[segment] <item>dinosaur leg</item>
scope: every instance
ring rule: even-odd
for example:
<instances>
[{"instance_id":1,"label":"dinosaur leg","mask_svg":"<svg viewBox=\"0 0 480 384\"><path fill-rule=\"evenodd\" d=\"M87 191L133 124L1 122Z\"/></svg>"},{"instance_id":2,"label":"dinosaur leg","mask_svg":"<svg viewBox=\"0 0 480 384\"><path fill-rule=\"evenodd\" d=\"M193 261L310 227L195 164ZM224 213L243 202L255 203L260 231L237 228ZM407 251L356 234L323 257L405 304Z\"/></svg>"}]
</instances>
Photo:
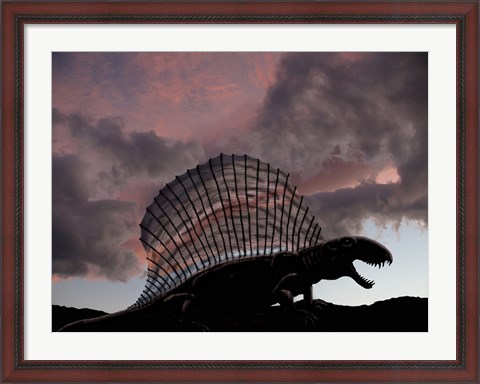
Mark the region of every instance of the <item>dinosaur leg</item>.
<instances>
[{"instance_id":1,"label":"dinosaur leg","mask_svg":"<svg viewBox=\"0 0 480 384\"><path fill-rule=\"evenodd\" d=\"M296 273L292 273L283 277L277 285L273 291L274 297L276 297L281 306L291 313L297 318L301 320L306 326L312 326L316 324L317 320L314 314L309 310L304 309L300 309L294 302L294 297L291 287L298 283L299 277Z\"/></svg>"},{"instance_id":2,"label":"dinosaur leg","mask_svg":"<svg viewBox=\"0 0 480 384\"><path fill-rule=\"evenodd\" d=\"M319 299L313 300L313 286L309 286L303 293L304 300L301 304L302 308L309 311L320 321L322 317L322 311L327 310L328 304L324 301Z\"/></svg>"},{"instance_id":3,"label":"dinosaur leg","mask_svg":"<svg viewBox=\"0 0 480 384\"><path fill-rule=\"evenodd\" d=\"M310 286L304 291L303 295L304 297L304 301L306 305L311 306L313 305L313 288L314 287Z\"/></svg>"},{"instance_id":4,"label":"dinosaur leg","mask_svg":"<svg viewBox=\"0 0 480 384\"><path fill-rule=\"evenodd\" d=\"M205 325L195 320L194 302L195 297L192 295L187 299L185 300L182 306L182 317L180 321L181 325L190 330L197 331L210 331L210 329Z\"/></svg>"},{"instance_id":5,"label":"dinosaur leg","mask_svg":"<svg viewBox=\"0 0 480 384\"><path fill-rule=\"evenodd\" d=\"M178 293L172 295L165 300L165 304L172 301L184 301L181 304L180 317L179 324L181 328L186 330L201 331L209 331L208 327L194 320L195 315L194 312L194 306L195 296L190 293Z\"/></svg>"},{"instance_id":6,"label":"dinosaur leg","mask_svg":"<svg viewBox=\"0 0 480 384\"><path fill-rule=\"evenodd\" d=\"M293 297L293 295L289 290L285 289L281 289L277 291L277 295L279 302L282 307L292 311L296 311L297 309L294 302Z\"/></svg>"},{"instance_id":7,"label":"dinosaur leg","mask_svg":"<svg viewBox=\"0 0 480 384\"><path fill-rule=\"evenodd\" d=\"M305 290L303 294L304 298L303 302L304 302L305 307L314 309L319 310L325 309L328 305L328 303L320 299L313 300L313 287L311 286Z\"/></svg>"}]
</instances>

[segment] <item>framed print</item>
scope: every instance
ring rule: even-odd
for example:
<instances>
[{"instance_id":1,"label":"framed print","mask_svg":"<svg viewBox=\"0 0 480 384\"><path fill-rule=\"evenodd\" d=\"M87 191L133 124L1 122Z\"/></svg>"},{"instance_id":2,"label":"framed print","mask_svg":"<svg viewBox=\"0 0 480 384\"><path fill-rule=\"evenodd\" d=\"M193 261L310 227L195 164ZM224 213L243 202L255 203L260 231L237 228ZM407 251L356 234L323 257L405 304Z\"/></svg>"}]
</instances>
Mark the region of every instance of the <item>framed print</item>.
<instances>
[{"instance_id":1,"label":"framed print","mask_svg":"<svg viewBox=\"0 0 480 384\"><path fill-rule=\"evenodd\" d=\"M261 3L171 3L9 2L2 3L3 48L2 211L2 377L4 381L304 381L416 381L478 382L478 2Z\"/></svg>"}]
</instances>

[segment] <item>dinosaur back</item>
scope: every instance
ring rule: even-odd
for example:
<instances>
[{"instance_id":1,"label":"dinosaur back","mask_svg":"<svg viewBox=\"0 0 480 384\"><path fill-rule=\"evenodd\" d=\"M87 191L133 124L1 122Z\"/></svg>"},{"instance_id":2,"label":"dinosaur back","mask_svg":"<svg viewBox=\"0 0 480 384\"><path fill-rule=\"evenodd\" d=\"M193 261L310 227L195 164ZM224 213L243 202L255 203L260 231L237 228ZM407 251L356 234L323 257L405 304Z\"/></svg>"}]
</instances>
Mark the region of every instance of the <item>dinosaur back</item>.
<instances>
[{"instance_id":1,"label":"dinosaur back","mask_svg":"<svg viewBox=\"0 0 480 384\"><path fill-rule=\"evenodd\" d=\"M298 195L295 187L289 183L289 175L269 164L248 156L227 155L221 154L177 177L161 189L151 205L147 207L145 215L141 223L141 240L147 253L148 267L147 281L144 291L133 307L146 305L167 292L177 287L196 274L211 267L236 260L274 254L283 251L295 252L303 248L314 245L319 241L321 229L303 203L303 196Z\"/></svg>"}]
</instances>

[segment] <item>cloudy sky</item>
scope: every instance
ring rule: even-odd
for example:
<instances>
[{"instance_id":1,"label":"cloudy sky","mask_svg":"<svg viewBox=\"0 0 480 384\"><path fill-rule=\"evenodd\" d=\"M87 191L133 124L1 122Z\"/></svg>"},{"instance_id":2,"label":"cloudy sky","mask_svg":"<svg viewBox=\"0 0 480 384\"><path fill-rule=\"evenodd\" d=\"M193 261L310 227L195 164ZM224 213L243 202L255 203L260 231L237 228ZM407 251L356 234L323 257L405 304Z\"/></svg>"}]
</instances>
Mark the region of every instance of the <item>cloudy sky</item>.
<instances>
[{"instance_id":1,"label":"cloudy sky","mask_svg":"<svg viewBox=\"0 0 480 384\"><path fill-rule=\"evenodd\" d=\"M321 282L315 288L315 297L342 304L361 304L396 296L428 296L427 153L427 53L71 53L53 52L53 148L52 161L53 183L53 304L117 311L133 304L143 289L146 276L145 252L139 240L141 219L158 190L177 175L221 153L249 154L286 171L317 217L326 237L348 234L367 235L380 241L392 249L394 265L379 271L357 264L358 271L377 282L368 292L346 277L334 282Z\"/></svg>"}]
</instances>

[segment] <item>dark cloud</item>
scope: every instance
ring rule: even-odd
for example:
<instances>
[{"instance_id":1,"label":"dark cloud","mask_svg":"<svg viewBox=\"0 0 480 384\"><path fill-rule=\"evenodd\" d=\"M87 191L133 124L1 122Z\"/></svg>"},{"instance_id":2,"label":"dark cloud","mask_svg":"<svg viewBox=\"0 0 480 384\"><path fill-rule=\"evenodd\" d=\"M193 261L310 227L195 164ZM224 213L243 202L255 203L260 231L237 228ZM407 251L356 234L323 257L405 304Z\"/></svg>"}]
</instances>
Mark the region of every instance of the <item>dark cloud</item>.
<instances>
[{"instance_id":1,"label":"dark cloud","mask_svg":"<svg viewBox=\"0 0 480 384\"><path fill-rule=\"evenodd\" d=\"M128 202L116 200L90 200L89 183L87 175L87 165L74 155L66 155L62 156L54 155L52 160L53 180L53 222L52 226L53 248L53 274L59 277L83 276L98 277L105 277L111 280L126 281L130 277L139 273L143 268L140 264L138 259L132 251L121 246L124 241L131 237L133 232L138 228L136 221L134 204Z\"/></svg>"},{"instance_id":2,"label":"dark cloud","mask_svg":"<svg viewBox=\"0 0 480 384\"><path fill-rule=\"evenodd\" d=\"M362 184L356 188L342 189L335 192L317 194L310 201L320 217L326 217L325 229L333 232L358 230L360 223L369 217L398 221L404 218L427 222L427 147L428 143L427 128L427 53L292 53L284 56L279 65L277 80L271 88L252 128L250 137L244 141L244 149L294 174L301 187L302 178L306 179L334 173L335 164L331 162L332 156L341 164L355 163L369 165L372 174L371 180L375 180L375 174L388 164L396 168L401 181L395 185ZM365 175L359 175L360 181Z\"/></svg>"},{"instance_id":3,"label":"dark cloud","mask_svg":"<svg viewBox=\"0 0 480 384\"><path fill-rule=\"evenodd\" d=\"M419 221L426 224L427 220L426 216L428 205L426 194L420 194L411 199L403 199L402 186L398 184L382 184L366 183L353 188L345 188L330 192L323 192L305 198L306 204L310 206L323 230L324 235L328 237L359 233L365 220L370 218L378 225L382 226L389 222L394 224L394 227L398 227L403 219Z\"/></svg>"},{"instance_id":4,"label":"dark cloud","mask_svg":"<svg viewBox=\"0 0 480 384\"><path fill-rule=\"evenodd\" d=\"M60 137L65 150L53 154L53 273L58 277L81 276L104 276L109 279L124 281L145 269L130 247L122 247L122 243L138 237L138 225L146 207L163 183L172 180L176 172L181 173L197 164L201 148L193 142L183 142L160 137L153 131L127 133L120 118L107 118L96 120L80 114L67 115L54 107L53 112L54 137ZM138 185L142 185L143 190L138 191Z\"/></svg>"},{"instance_id":5,"label":"dark cloud","mask_svg":"<svg viewBox=\"0 0 480 384\"><path fill-rule=\"evenodd\" d=\"M99 183L116 186L124 184L131 178L143 178L154 179L173 178L176 172L182 172L186 169L196 165L203 152L201 147L194 141L184 142L158 136L154 131L136 132L127 133L121 118L115 117L105 118L95 121L84 115L76 114L66 115L54 107L53 114L53 122L67 128L72 139L78 142L85 152L91 151L97 156L101 157L104 168L99 174Z\"/></svg>"}]
</instances>

